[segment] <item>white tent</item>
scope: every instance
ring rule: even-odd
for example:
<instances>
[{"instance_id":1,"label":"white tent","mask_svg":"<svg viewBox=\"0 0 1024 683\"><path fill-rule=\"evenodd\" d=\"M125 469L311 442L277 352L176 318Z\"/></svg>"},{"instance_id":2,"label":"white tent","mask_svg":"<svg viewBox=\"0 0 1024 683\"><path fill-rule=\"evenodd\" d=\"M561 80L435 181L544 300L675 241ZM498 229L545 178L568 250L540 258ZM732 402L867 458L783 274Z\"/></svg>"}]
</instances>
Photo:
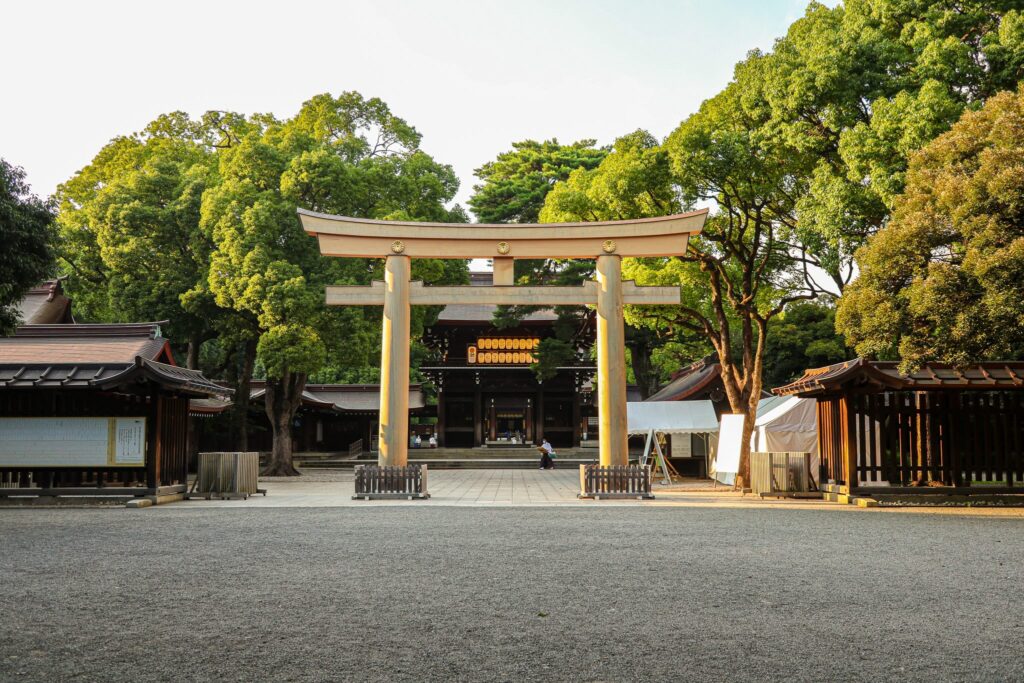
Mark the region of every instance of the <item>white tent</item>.
<instances>
[{"instance_id":1,"label":"white tent","mask_svg":"<svg viewBox=\"0 0 1024 683\"><path fill-rule=\"evenodd\" d=\"M811 452L811 471L816 475L818 467L818 449L816 411L816 399L789 397L783 401L770 406L766 413L759 410L755 423L754 431L751 436L751 450L761 452Z\"/></svg>"},{"instance_id":2,"label":"white tent","mask_svg":"<svg viewBox=\"0 0 1024 683\"><path fill-rule=\"evenodd\" d=\"M670 483L668 468L656 436L658 434L672 435L713 434L718 432L718 425L713 405L709 399L696 401L651 401L627 403L627 429L629 434L634 435L641 434L647 437L641 463L645 465L653 447L666 484Z\"/></svg>"},{"instance_id":3,"label":"white tent","mask_svg":"<svg viewBox=\"0 0 1024 683\"><path fill-rule=\"evenodd\" d=\"M696 401L659 401L627 402L627 428L630 435L647 434L652 430L658 433L671 434L718 433L718 424L712 402L708 400Z\"/></svg>"}]
</instances>

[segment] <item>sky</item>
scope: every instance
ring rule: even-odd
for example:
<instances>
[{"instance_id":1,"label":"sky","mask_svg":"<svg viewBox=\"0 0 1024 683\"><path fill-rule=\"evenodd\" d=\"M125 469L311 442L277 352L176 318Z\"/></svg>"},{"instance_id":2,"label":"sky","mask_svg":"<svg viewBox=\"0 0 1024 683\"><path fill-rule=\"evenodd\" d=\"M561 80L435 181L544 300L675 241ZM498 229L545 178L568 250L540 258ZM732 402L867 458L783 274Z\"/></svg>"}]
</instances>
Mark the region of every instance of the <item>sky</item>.
<instances>
[{"instance_id":1,"label":"sky","mask_svg":"<svg viewBox=\"0 0 1024 683\"><path fill-rule=\"evenodd\" d=\"M0 90L0 156L24 169L35 194L46 195L88 163L112 137L137 131L161 113L179 110L197 116L210 109L271 113L286 119L314 94L352 90L381 99L423 135L422 148L440 162L451 164L462 182L456 200L464 205L474 183L473 170L520 140L556 138L564 143L591 137L604 144L641 127L662 138L729 82L734 64L755 48L767 49L805 9L807 0L546 0L467 0L320 2L301 0L233 2L180 0L158 2L51 2L37 0L3 6L0 16L7 65Z\"/></svg>"}]
</instances>

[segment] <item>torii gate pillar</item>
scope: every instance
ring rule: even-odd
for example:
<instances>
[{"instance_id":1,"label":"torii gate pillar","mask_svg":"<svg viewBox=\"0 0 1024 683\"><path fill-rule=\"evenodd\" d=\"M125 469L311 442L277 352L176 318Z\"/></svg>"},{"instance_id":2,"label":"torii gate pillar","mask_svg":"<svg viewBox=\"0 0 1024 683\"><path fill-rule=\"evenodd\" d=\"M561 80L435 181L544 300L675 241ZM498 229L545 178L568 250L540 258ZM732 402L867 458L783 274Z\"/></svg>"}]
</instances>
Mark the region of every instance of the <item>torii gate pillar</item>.
<instances>
[{"instance_id":1,"label":"torii gate pillar","mask_svg":"<svg viewBox=\"0 0 1024 683\"><path fill-rule=\"evenodd\" d=\"M410 282L411 264L409 255L388 255L385 264L385 287L383 309L379 427L379 450L378 463L382 466L406 466L408 457L408 412L410 357Z\"/></svg>"},{"instance_id":2,"label":"torii gate pillar","mask_svg":"<svg viewBox=\"0 0 1024 683\"><path fill-rule=\"evenodd\" d=\"M599 441L599 464L603 467L628 464L628 440L626 411L627 393L624 353L625 349L623 311L623 290L621 276L621 257L617 255L601 255L596 258L597 285L597 378Z\"/></svg>"}]
</instances>

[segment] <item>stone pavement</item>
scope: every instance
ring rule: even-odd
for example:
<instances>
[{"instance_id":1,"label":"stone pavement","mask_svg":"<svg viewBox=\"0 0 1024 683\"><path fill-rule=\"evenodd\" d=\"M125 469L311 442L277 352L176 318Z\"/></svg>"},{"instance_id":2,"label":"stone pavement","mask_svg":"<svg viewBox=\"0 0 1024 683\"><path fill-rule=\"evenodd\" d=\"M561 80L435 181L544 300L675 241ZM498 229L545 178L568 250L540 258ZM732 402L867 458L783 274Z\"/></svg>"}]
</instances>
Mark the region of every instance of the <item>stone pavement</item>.
<instances>
[{"instance_id":1,"label":"stone pavement","mask_svg":"<svg viewBox=\"0 0 1024 683\"><path fill-rule=\"evenodd\" d=\"M852 510L858 508L815 500L762 499L756 496L741 494L706 480L689 480L666 487L656 483L654 487L655 501L619 500L597 501L579 499L579 469L563 468L548 471L512 469L472 470L433 470L428 473L429 500L379 500L375 501L353 500L354 488L352 471L306 469L301 477L260 479L260 486L268 491L267 496L258 495L245 500L215 500L193 499L161 508L255 508L404 506L517 507L587 507L616 506ZM1024 516L1023 508L973 508L976 514L1007 516ZM964 513L965 508L952 508Z\"/></svg>"}]
</instances>

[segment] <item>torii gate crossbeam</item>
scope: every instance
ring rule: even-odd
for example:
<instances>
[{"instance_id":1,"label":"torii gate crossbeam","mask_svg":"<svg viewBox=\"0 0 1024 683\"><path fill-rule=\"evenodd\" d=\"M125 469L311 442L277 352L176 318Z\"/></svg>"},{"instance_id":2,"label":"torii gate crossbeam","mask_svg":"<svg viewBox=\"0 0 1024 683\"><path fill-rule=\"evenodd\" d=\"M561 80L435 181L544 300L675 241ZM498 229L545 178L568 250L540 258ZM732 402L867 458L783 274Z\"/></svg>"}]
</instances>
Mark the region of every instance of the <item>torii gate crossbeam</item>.
<instances>
[{"instance_id":1,"label":"torii gate crossbeam","mask_svg":"<svg viewBox=\"0 0 1024 683\"><path fill-rule=\"evenodd\" d=\"M623 304L668 305L680 303L679 287L641 287L621 280L621 258L684 255L689 236L700 233L708 212L704 210L663 217L621 221L532 225L449 224L368 220L298 210L305 232L318 238L322 255L342 257L385 258L385 280L366 286L328 286L325 301L330 305L382 305L384 309L382 332L379 465L406 465L408 453L408 414L410 306L461 303L523 305L595 305L597 314L599 461L602 466L627 465L626 382ZM596 280L579 287L514 287L512 263L514 258L593 258L596 262ZM419 282L410 282L411 258L459 259L494 258L494 287L425 286Z\"/></svg>"}]
</instances>

